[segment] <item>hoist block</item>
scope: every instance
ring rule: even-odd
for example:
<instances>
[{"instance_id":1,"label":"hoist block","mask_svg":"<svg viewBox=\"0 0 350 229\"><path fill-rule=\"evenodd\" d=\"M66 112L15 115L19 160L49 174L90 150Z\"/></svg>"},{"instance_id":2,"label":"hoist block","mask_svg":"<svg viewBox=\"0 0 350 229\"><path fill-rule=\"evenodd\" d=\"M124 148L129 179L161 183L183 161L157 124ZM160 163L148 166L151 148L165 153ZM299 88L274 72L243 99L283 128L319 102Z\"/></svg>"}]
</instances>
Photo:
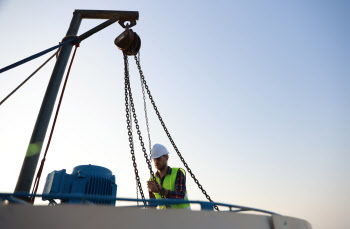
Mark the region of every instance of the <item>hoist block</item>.
<instances>
[{"instance_id":1,"label":"hoist block","mask_svg":"<svg viewBox=\"0 0 350 229\"><path fill-rule=\"evenodd\" d=\"M141 45L141 40L137 33L135 31L134 33L132 29L126 29L125 31L116 38L114 42L117 47L128 55L135 55L139 52Z\"/></svg>"},{"instance_id":2,"label":"hoist block","mask_svg":"<svg viewBox=\"0 0 350 229\"><path fill-rule=\"evenodd\" d=\"M96 195L116 198L117 186L115 183L115 177L109 169L100 166L92 165L82 165L74 168L72 174L67 174L65 169L58 171L54 171L48 174L43 192L43 194L54 194L58 195L63 194L75 194ZM96 204L111 205L115 205L115 201L89 201ZM62 203L80 203L80 200L76 199L61 199ZM46 200L43 196L43 200Z\"/></svg>"}]
</instances>

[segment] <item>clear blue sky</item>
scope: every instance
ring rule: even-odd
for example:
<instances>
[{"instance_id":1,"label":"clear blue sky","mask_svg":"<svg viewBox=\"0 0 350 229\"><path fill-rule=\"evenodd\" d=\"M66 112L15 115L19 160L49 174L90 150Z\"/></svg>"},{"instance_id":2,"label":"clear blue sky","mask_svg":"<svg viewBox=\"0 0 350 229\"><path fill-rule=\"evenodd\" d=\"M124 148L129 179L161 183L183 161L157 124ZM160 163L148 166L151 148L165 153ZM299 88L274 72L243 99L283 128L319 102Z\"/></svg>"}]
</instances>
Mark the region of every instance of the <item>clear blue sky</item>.
<instances>
[{"instance_id":1,"label":"clear blue sky","mask_svg":"<svg viewBox=\"0 0 350 229\"><path fill-rule=\"evenodd\" d=\"M12 1L0 0L0 26L2 33L0 45L0 68L56 44L64 37L75 9L135 10L140 12L140 19L135 29L142 39L141 61L146 78L162 115L180 150L197 177L214 200L265 209L308 220L314 228L323 229L329 228L348 229L347 219L350 203L350 117L350 1L177 1L172 3L155 1L98 1ZM122 55L112 41L123 31L117 23L83 42L78 50L39 188L40 193L47 174L54 170L66 169L70 171L74 166L91 163L107 167L115 173L120 197L136 197L136 187L126 133L123 86L123 66ZM1 182L0 192L13 192L36 118L54 62L51 62L16 94L0 107ZM45 60L47 56L0 75L0 100L4 97ZM152 143L162 143L171 148L153 111L149 105ZM130 58L132 81L139 118L143 117L142 97L135 65ZM136 156L142 180L146 181L149 175L141 151ZM194 200L205 199L193 182L188 180L189 197ZM80 28L80 34L103 21L97 20L84 20ZM171 149L170 165L181 167L181 162Z\"/></svg>"}]
</instances>

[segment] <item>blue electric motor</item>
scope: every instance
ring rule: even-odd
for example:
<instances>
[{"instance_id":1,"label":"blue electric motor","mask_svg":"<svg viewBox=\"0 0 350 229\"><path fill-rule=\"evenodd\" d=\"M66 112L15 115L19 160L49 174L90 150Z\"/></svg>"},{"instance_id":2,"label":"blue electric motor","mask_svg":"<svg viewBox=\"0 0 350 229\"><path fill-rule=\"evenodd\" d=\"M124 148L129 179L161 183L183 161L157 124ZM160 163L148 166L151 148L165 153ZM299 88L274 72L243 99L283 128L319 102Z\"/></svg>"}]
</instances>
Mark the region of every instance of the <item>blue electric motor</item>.
<instances>
[{"instance_id":1,"label":"blue electric motor","mask_svg":"<svg viewBox=\"0 0 350 229\"><path fill-rule=\"evenodd\" d=\"M96 195L116 198L117 186L115 183L115 177L109 169L100 166L92 165L81 165L74 168L72 174L67 174L65 169L58 171L54 171L48 174L43 192L43 194L53 194L57 195L62 194L75 194ZM111 205L115 205L115 201L101 201L93 200L89 202L96 204ZM72 199L61 199L61 203L80 203L80 200L70 198ZM47 200L47 198L43 198L43 200Z\"/></svg>"}]
</instances>

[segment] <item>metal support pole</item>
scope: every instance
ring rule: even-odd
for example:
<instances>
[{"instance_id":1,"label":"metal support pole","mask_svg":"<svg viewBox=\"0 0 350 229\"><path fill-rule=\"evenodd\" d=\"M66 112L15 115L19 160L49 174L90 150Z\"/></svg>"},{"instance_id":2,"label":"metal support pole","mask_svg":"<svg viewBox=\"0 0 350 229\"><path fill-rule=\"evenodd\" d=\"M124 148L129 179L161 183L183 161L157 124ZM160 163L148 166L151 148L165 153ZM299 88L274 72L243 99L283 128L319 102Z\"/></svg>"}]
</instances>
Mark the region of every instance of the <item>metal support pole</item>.
<instances>
[{"instance_id":1,"label":"metal support pole","mask_svg":"<svg viewBox=\"0 0 350 229\"><path fill-rule=\"evenodd\" d=\"M67 63L72 49L72 45L70 44L63 47L60 52L49 82L37 119L35 125L25 157L23 163L19 177L15 188L15 192L22 192L29 193L39 158L41 150L44 140L56 99ZM69 35L76 36L81 22L82 18L80 13L75 12L71 21L71 23L67 33L67 37Z\"/></svg>"},{"instance_id":2,"label":"metal support pole","mask_svg":"<svg viewBox=\"0 0 350 229\"><path fill-rule=\"evenodd\" d=\"M37 118L27 151L23 163L22 167L15 189L15 193L29 193L32 185L33 179L38 162L44 140L56 99L65 70L73 45L71 44L62 47L53 71ZM82 39L83 40L118 20L133 21L138 20L140 14L136 11L113 11L91 10L75 10L71 23L66 35L69 36L76 36L78 32L82 19L86 18L93 19L111 19L81 35Z\"/></svg>"}]
</instances>

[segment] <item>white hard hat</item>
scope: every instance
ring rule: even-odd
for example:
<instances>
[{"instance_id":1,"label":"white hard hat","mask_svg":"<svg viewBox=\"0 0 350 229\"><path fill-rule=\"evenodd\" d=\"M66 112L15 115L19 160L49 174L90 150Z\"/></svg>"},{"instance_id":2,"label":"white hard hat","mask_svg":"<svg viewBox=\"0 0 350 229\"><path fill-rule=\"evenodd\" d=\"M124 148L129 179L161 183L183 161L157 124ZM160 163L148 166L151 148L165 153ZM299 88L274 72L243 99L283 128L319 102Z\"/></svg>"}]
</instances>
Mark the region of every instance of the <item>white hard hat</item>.
<instances>
[{"instance_id":1,"label":"white hard hat","mask_svg":"<svg viewBox=\"0 0 350 229\"><path fill-rule=\"evenodd\" d=\"M161 157L161 156L169 154L169 153L165 146L164 146L160 144L154 144L154 145L151 151L152 155L151 153L151 159L155 159Z\"/></svg>"}]
</instances>

